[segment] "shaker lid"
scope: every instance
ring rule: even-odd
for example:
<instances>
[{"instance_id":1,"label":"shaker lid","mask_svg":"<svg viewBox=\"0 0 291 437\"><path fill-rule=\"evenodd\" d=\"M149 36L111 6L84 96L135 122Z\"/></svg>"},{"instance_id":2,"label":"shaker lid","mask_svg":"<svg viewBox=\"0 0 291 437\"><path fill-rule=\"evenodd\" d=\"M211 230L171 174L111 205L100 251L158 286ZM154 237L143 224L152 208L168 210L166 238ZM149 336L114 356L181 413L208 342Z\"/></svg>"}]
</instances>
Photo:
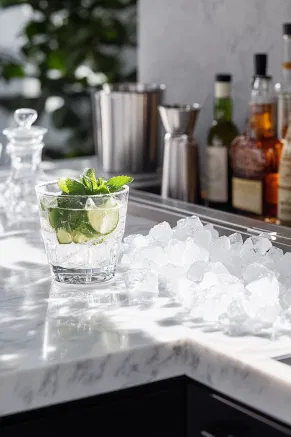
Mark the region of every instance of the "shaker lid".
<instances>
[{"instance_id":1,"label":"shaker lid","mask_svg":"<svg viewBox=\"0 0 291 437\"><path fill-rule=\"evenodd\" d=\"M9 140L16 141L33 141L35 140L40 141L45 133L47 132L47 129L42 127L32 125L36 120L38 116L37 112L33 109L29 108L19 108L14 113L14 119L18 126L13 128L7 128L3 130L4 135L6 135Z\"/></svg>"}]
</instances>

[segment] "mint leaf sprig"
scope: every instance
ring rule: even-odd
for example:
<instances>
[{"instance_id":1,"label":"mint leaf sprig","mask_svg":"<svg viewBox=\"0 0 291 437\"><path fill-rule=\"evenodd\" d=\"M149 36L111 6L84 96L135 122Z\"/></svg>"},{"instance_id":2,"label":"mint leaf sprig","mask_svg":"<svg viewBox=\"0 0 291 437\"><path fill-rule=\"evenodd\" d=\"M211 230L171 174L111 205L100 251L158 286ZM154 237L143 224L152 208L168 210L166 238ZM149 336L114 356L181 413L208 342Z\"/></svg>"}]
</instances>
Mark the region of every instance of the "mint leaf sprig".
<instances>
[{"instance_id":1,"label":"mint leaf sprig","mask_svg":"<svg viewBox=\"0 0 291 437\"><path fill-rule=\"evenodd\" d=\"M86 168L82 174L79 181L73 178L59 178L57 183L59 187L63 194L72 195L87 195L106 194L110 194L120 190L123 186L132 182L133 178L123 175L119 176L115 176L106 181L103 177L96 178L95 169Z\"/></svg>"}]
</instances>

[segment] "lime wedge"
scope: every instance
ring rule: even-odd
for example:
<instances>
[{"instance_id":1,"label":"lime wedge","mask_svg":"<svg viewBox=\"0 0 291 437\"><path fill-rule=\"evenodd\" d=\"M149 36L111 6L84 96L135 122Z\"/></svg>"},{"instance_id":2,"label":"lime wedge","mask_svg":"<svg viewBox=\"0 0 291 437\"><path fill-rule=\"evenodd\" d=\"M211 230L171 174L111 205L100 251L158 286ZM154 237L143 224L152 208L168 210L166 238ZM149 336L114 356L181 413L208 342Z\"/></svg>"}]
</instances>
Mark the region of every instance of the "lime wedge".
<instances>
[{"instance_id":1,"label":"lime wedge","mask_svg":"<svg viewBox=\"0 0 291 437\"><path fill-rule=\"evenodd\" d=\"M57 235L57 239L60 244L68 244L72 243L72 238L71 234L64 229L63 228L59 228L61 229L58 229L56 235Z\"/></svg>"},{"instance_id":2,"label":"lime wedge","mask_svg":"<svg viewBox=\"0 0 291 437\"><path fill-rule=\"evenodd\" d=\"M51 226L53 229L57 229L60 217L59 216L59 210L56 208L49 208L48 210L48 214L49 222Z\"/></svg>"},{"instance_id":3,"label":"lime wedge","mask_svg":"<svg viewBox=\"0 0 291 437\"><path fill-rule=\"evenodd\" d=\"M87 213L88 217L88 221L93 230L103 235L109 234L115 230L118 224L119 218L119 208L117 202L109 198L104 204L93 209L89 209Z\"/></svg>"},{"instance_id":4,"label":"lime wedge","mask_svg":"<svg viewBox=\"0 0 291 437\"><path fill-rule=\"evenodd\" d=\"M89 239L88 237L80 232L76 231L73 231L72 234L73 238L73 242L76 243L84 243L88 241Z\"/></svg>"}]
</instances>

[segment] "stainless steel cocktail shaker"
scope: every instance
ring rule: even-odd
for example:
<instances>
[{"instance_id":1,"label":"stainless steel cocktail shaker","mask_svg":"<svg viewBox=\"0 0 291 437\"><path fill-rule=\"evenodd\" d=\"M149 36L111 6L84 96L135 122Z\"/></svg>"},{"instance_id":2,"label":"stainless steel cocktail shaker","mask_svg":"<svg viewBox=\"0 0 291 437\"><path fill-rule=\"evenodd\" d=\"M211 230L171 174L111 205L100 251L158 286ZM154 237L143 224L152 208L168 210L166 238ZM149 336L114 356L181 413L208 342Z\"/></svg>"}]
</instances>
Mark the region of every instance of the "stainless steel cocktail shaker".
<instances>
[{"instance_id":1,"label":"stainless steel cocktail shaker","mask_svg":"<svg viewBox=\"0 0 291 437\"><path fill-rule=\"evenodd\" d=\"M156 84L126 83L119 84L105 84L101 91L94 93L93 102L94 130L94 137L97 155L101 159L104 172L127 172L134 173L155 172L158 166L159 150L159 126L158 105L162 103L163 93L165 86Z\"/></svg>"},{"instance_id":2,"label":"stainless steel cocktail shaker","mask_svg":"<svg viewBox=\"0 0 291 437\"><path fill-rule=\"evenodd\" d=\"M197 146L193 136L193 132L200 109L200 105L194 104L192 105L171 105L159 106L160 115L166 132L165 137L163 166L162 189L162 197L166 198L168 197L191 202L195 202L198 196L199 188L198 159Z\"/></svg>"}]
</instances>

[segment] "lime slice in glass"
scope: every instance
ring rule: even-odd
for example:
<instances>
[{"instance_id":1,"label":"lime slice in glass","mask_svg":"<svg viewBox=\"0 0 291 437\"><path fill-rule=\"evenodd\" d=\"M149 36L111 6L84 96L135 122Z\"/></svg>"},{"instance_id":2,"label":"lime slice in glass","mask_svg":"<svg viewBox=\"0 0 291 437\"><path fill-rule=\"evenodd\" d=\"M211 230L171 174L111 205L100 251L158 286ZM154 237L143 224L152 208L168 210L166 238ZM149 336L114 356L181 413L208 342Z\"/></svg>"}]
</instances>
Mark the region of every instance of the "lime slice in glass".
<instances>
[{"instance_id":1,"label":"lime slice in glass","mask_svg":"<svg viewBox=\"0 0 291 437\"><path fill-rule=\"evenodd\" d=\"M57 239L60 244L68 244L72 243L72 238L71 234L64 229L63 228L59 228L61 229L58 229L56 235L57 235Z\"/></svg>"},{"instance_id":2,"label":"lime slice in glass","mask_svg":"<svg viewBox=\"0 0 291 437\"><path fill-rule=\"evenodd\" d=\"M87 210L88 221L93 230L100 234L105 235L112 233L116 228L118 224L119 218L119 207L116 200L109 198L104 204L92 209Z\"/></svg>"},{"instance_id":3,"label":"lime slice in glass","mask_svg":"<svg viewBox=\"0 0 291 437\"><path fill-rule=\"evenodd\" d=\"M73 242L76 243L84 243L88 241L89 239L88 237L80 232L76 231L74 231L72 232Z\"/></svg>"}]
</instances>

